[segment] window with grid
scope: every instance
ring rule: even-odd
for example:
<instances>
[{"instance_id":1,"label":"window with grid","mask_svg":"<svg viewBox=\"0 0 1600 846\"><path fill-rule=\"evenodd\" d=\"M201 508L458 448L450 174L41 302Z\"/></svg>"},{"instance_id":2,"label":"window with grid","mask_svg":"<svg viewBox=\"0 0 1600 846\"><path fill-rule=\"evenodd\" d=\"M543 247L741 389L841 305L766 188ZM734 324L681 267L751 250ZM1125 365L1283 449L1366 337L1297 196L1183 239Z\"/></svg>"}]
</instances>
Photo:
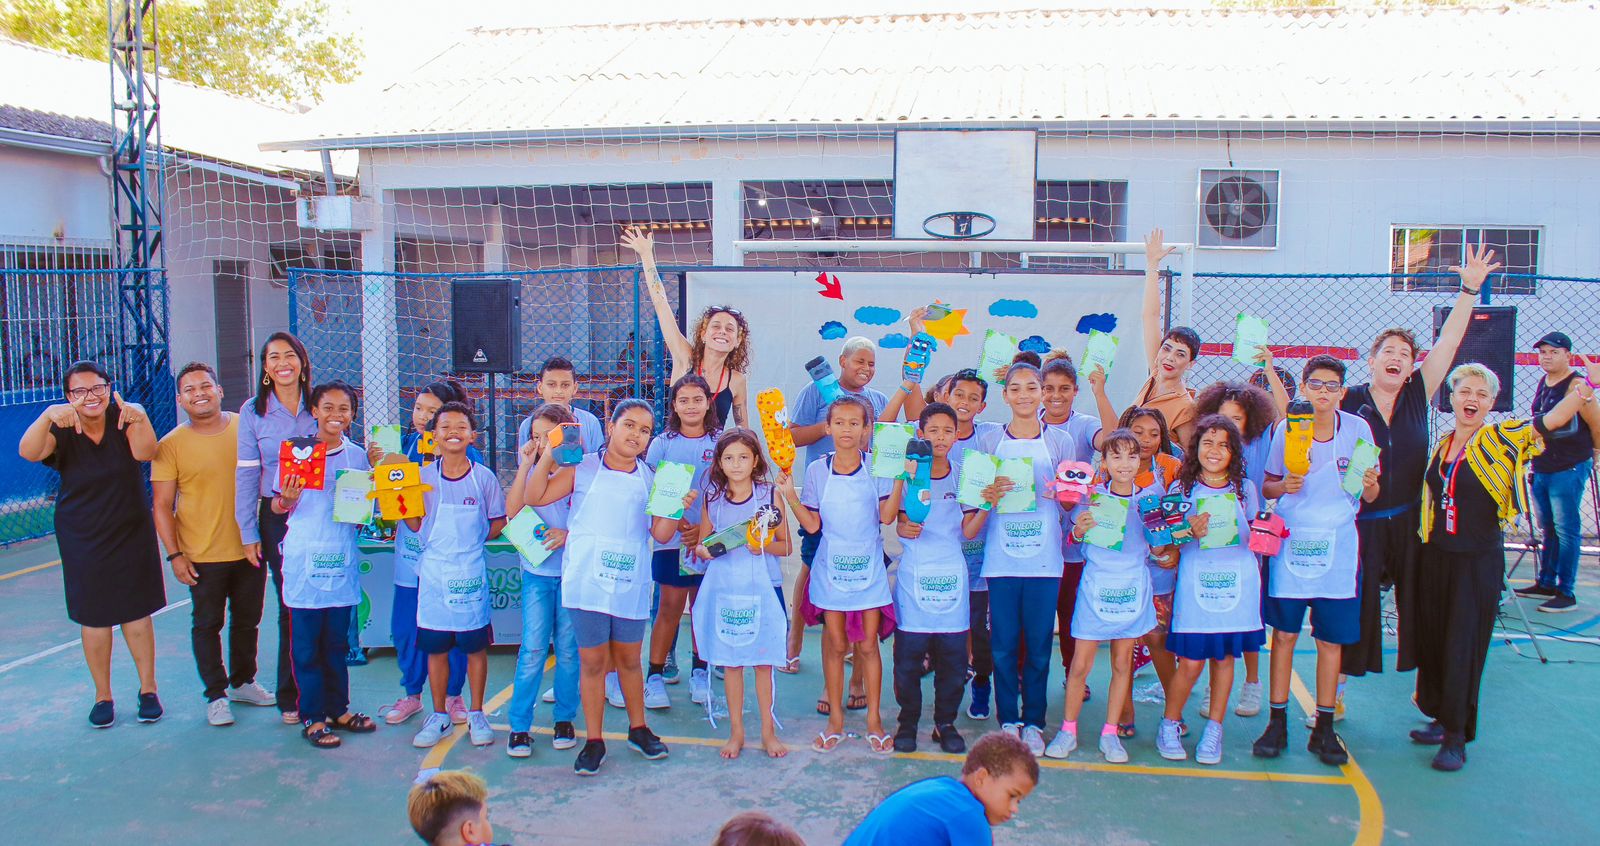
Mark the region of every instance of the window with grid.
<instances>
[{"instance_id":1,"label":"window with grid","mask_svg":"<svg viewBox=\"0 0 1600 846\"><path fill-rule=\"evenodd\" d=\"M1071 180L1067 181L1040 181L1036 183L1034 240L1068 242L1115 242L1125 240L1127 182L1104 180ZM1121 257L1094 255L1090 256L1038 256L1030 259L1030 267L1108 268Z\"/></svg>"},{"instance_id":2,"label":"window with grid","mask_svg":"<svg viewBox=\"0 0 1600 846\"><path fill-rule=\"evenodd\" d=\"M0 389L58 391L64 367L77 360L98 361L116 373L118 359L116 278L109 270L112 260L108 249L83 247L0 246L0 343Z\"/></svg>"},{"instance_id":3,"label":"window with grid","mask_svg":"<svg viewBox=\"0 0 1600 846\"><path fill-rule=\"evenodd\" d=\"M1462 264L1468 246L1484 245L1494 250L1504 274L1537 274L1543 230L1534 227L1428 226L1393 226L1391 240L1391 288L1396 291L1419 292L1446 292L1456 290L1459 281L1452 275L1424 276L1417 274L1450 273L1450 268ZM1496 277L1493 281L1495 294L1533 295L1537 293L1535 279Z\"/></svg>"}]
</instances>

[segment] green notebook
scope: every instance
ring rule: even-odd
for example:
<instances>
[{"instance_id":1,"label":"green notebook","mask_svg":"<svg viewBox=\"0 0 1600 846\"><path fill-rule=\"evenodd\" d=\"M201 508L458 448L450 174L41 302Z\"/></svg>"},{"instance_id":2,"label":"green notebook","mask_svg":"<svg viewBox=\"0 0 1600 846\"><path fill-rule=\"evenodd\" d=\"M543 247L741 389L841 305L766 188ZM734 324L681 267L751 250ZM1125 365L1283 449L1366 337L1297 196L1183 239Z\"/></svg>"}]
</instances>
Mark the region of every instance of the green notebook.
<instances>
[{"instance_id":1,"label":"green notebook","mask_svg":"<svg viewBox=\"0 0 1600 846\"><path fill-rule=\"evenodd\" d=\"M1364 489L1364 476L1368 469L1378 466L1381 450L1376 445L1364 439L1358 439L1345 473L1342 479L1342 487L1345 492L1353 496L1360 496Z\"/></svg>"},{"instance_id":2,"label":"green notebook","mask_svg":"<svg viewBox=\"0 0 1600 846\"><path fill-rule=\"evenodd\" d=\"M1254 360L1260 349L1268 344L1269 321L1264 318L1255 317L1244 313L1239 313L1236 318L1236 326L1232 354L1232 358L1239 363L1255 367L1262 367L1261 363Z\"/></svg>"},{"instance_id":3,"label":"green notebook","mask_svg":"<svg viewBox=\"0 0 1600 846\"><path fill-rule=\"evenodd\" d=\"M386 454L402 454L402 427L398 425L376 425L371 427L370 432L371 441L379 445Z\"/></svg>"},{"instance_id":4,"label":"green notebook","mask_svg":"<svg viewBox=\"0 0 1600 846\"><path fill-rule=\"evenodd\" d=\"M906 457L905 453L907 444L915 435L915 427L909 423L886 423L880 422L874 424L873 436L871 445L872 453L871 475L878 478L893 479L906 479L905 467Z\"/></svg>"},{"instance_id":5,"label":"green notebook","mask_svg":"<svg viewBox=\"0 0 1600 846\"><path fill-rule=\"evenodd\" d=\"M969 449L962 453L961 472L958 478L958 503L988 511L989 506L982 496L982 491L994 482L998 477L1005 476L1015 484L1014 488L1000 499L995 509L996 513L1020 513L1038 510L1032 457L1001 458Z\"/></svg>"},{"instance_id":6,"label":"green notebook","mask_svg":"<svg viewBox=\"0 0 1600 846\"><path fill-rule=\"evenodd\" d=\"M1206 535L1199 540L1199 548L1204 549L1215 549L1238 545L1240 538L1238 519L1238 497L1232 493L1197 498L1194 514L1189 519L1200 514L1210 514Z\"/></svg>"},{"instance_id":7,"label":"green notebook","mask_svg":"<svg viewBox=\"0 0 1600 846\"><path fill-rule=\"evenodd\" d=\"M985 379L998 384L1004 384L999 372L1010 366L1019 351L1019 339L1008 334L991 329L987 330L977 371Z\"/></svg>"},{"instance_id":8,"label":"green notebook","mask_svg":"<svg viewBox=\"0 0 1600 846\"><path fill-rule=\"evenodd\" d=\"M655 470L654 479L647 507L647 513L652 516L673 519L681 519L684 515L684 498L690 490L695 472L694 465L668 461L662 461Z\"/></svg>"},{"instance_id":9,"label":"green notebook","mask_svg":"<svg viewBox=\"0 0 1600 846\"><path fill-rule=\"evenodd\" d=\"M1098 365L1108 378L1110 375L1120 340L1115 336L1099 330L1091 330L1079 368L1080 375L1086 378Z\"/></svg>"},{"instance_id":10,"label":"green notebook","mask_svg":"<svg viewBox=\"0 0 1600 846\"><path fill-rule=\"evenodd\" d=\"M519 554L532 565L537 566L553 554L544 545L547 526L532 507L525 507L507 522L502 531L501 537L515 547Z\"/></svg>"},{"instance_id":11,"label":"green notebook","mask_svg":"<svg viewBox=\"0 0 1600 846\"><path fill-rule=\"evenodd\" d=\"M1084 542L1107 550L1122 551L1125 541L1129 508L1129 504L1127 500L1102 491L1094 493L1091 500L1090 510L1097 523L1084 535Z\"/></svg>"},{"instance_id":12,"label":"green notebook","mask_svg":"<svg viewBox=\"0 0 1600 846\"><path fill-rule=\"evenodd\" d=\"M372 519L374 502L367 494L374 489L371 471L363 471L346 468L339 471L334 486L334 501L333 518L335 522L362 525L369 523Z\"/></svg>"}]
</instances>

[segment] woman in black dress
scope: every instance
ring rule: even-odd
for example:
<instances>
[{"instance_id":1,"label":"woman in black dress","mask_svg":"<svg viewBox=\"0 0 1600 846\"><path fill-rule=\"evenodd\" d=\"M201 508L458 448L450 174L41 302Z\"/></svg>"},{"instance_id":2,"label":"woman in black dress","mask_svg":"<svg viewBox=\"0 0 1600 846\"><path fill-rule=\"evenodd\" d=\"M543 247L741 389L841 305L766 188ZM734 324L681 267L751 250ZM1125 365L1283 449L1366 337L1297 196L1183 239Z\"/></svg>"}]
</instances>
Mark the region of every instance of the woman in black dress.
<instances>
[{"instance_id":1,"label":"woman in black dress","mask_svg":"<svg viewBox=\"0 0 1600 846\"><path fill-rule=\"evenodd\" d=\"M67 369L63 387L68 402L50 406L28 427L19 444L20 457L52 467L61 475L54 517L69 618L81 626L83 649L96 691L90 722L96 728L110 727L115 720L110 679L113 627L119 625L139 673L138 721L155 723L162 715L156 684L152 614L166 605L164 583L152 513L139 464L155 457L158 439L142 406L125 402L113 391L108 372L96 362L77 362Z\"/></svg>"},{"instance_id":2,"label":"woman in black dress","mask_svg":"<svg viewBox=\"0 0 1600 846\"><path fill-rule=\"evenodd\" d=\"M1440 746L1431 766L1442 771L1460 770L1466 762L1465 745L1475 737L1481 681L1503 585L1504 558L1502 528L1528 509L1527 470L1532 457L1542 451L1544 439L1564 437L1576 430L1574 418L1583 404L1594 401L1594 391L1583 381L1548 413L1530 420L1507 420L1487 426L1485 422L1499 392L1498 377L1481 364L1463 364L1449 373L1450 399L1455 418L1455 429L1436 445L1427 463L1420 518L1422 547L1410 591L1413 604L1401 607L1400 668L1417 667L1417 706L1433 722L1409 734L1416 744ZM1600 376L1600 367L1590 377Z\"/></svg>"},{"instance_id":3,"label":"woman in black dress","mask_svg":"<svg viewBox=\"0 0 1600 846\"><path fill-rule=\"evenodd\" d=\"M1350 387L1340 409L1363 417L1371 426L1380 454L1380 492L1377 499L1363 504L1357 519L1360 548L1359 582L1361 641L1343 648L1341 673L1352 676L1383 672L1382 587L1394 583L1398 607L1410 603L1405 575L1415 567L1418 544L1419 501L1426 462L1429 403L1444 382L1463 337L1477 296L1488 275L1500 268L1493 250L1470 247L1463 266L1450 268L1460 276L1458 293L1450 314L1420 367L1414 364L1419 351L1414 335L1406 329L1387 329L1375 339L1367 359L1372 381ZM1342 684L1335 719L1343 719L1344 707ZM1402 659L1399 670L1410 669Z\"/></svg>"}]
</instances>

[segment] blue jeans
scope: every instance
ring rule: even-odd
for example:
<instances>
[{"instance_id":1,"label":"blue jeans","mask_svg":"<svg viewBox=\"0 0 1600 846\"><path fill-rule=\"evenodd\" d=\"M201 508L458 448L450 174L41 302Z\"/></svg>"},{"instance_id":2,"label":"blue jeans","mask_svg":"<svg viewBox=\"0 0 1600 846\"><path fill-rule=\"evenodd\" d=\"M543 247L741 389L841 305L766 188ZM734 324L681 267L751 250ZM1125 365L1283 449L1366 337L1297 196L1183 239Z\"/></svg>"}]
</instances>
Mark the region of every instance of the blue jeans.
<instances>
[{"instance_id":1,"label":"blue jeans","mask_svg":"<svg viewBox=\"0 0 1600 846\"><path fill-rule=\"evenodd\" d=\"M1550 473L1532 473L1531 490L1542 531L1543 545L1537 582L1540 586L1556 588L1562 594L1573 596L1581 549L1581 505L1586 483L1592 471L1592 458L1566 470Z\"/></svg>"},{"instance_id":2,"label":"blue jeans","mask_svg":"<svg viewBox=\"0 0 1600 846\"><path fill-rule=\"evenodd\" d=\"M579 655L576 635L567 610L562 605L559 577L540 576L523 572L522 577L522 608L523 624L515 674L513 694L509 707L509 725L512 732L530 732L536 703L541 693L546 662L554 633L555 659L555 701L552 722L572 722L577 715L579 704Z\"/></svg>"},{"instance_id":3,"label":"blue jeans","mask_svg":"<svg viewBox=\"0 0 1600 846\"><path fill-rule=\"evenodd\" d=\"M354 607L340 607L320 609L300 609L291 607L291 647L294 673L299 685L298 711L304 723L322 722L332 717L342 716L348 709L349 697L348 670L344 660L347 647L347 634Z\"/></svg>"},{"instance_id":4,"label":"blue jeans","mask_svg":"<svg viewBox=\"0 0 1600 846\"><path fill-rule=\"evenodd\" d=\"M401 683L406 696L419 696L428 682L428 655L417 647L417 614L418 588L395 585L391 612L391 634L401 675ZM462 695L467 661L466 654L457 649L449 651L449 674L447 682L447 695L452 697Z\"/></svg>"},{"instance_id":5,"label":"blue jeans","mask_svg":"<svg viewBox=\"0 0 1600 846\"><path fill-rule=\"evenodd\" d=\"M1045 725L1049 675L1060 578L1002 577L988 579L994 690L996 715L1001 724L1020 723L1043 729ZM1019 683L1019 654L1025 656ZM1020 718L1018 711L1019 693L1022 704Z\"/></svg>"}]
</instances>

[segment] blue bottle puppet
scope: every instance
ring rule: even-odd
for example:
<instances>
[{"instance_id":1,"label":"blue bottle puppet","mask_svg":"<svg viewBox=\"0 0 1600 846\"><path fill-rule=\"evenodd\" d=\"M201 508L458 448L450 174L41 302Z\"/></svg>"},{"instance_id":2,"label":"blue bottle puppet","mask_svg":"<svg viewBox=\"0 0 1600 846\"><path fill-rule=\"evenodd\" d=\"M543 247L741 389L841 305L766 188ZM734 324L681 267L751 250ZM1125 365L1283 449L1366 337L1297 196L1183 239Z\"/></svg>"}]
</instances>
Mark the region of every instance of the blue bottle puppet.
<instances>
[{"instance_id":1,"label":"blue bottle puppet","mask_svg":"<svg viewBox=\"0 0 1600 846\"><path fill-rule=\"evenodd\" d=\"M1138 504L1148 542L1151 547L1186 543L1193 540L1193 534L1187 515L1193 506L1180 494L1173 493L1162 496L1148 495L1140 498Z\"/></svg>"}]
</instances>

